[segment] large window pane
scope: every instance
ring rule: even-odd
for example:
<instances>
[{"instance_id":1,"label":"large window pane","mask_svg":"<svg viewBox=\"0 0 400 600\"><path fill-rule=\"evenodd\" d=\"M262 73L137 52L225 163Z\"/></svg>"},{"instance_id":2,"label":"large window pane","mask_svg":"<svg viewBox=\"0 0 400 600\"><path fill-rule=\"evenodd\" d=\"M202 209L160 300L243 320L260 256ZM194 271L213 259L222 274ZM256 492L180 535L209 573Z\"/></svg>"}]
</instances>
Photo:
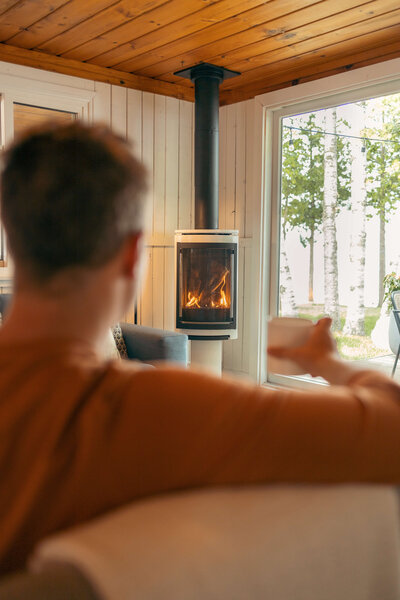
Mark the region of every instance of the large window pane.
<instances>
[{"instance_id":1,"label":"large window pane","mask_svg":"<svg viewBox=\"0 0 400 600\"><path fill-rule=\"evenodd\" d=\"M280 219L280 252L278 313L282 315L295 315L313 319L329 313L333 320L333 328L342 358L360 361L390 373L400 339L390 313L389 291L400 286L399 236L400 226L400 94L396 94L289 117L282 118L281 194Z\"/></svg>"}]
</instances>

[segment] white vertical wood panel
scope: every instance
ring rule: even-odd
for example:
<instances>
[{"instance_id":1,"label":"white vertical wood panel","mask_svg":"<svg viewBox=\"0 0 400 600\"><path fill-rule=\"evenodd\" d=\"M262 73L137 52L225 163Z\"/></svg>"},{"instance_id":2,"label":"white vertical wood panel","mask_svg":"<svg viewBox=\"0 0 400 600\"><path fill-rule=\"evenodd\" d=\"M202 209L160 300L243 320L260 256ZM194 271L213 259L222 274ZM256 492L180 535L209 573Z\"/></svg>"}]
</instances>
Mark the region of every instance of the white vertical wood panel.
<instances>
[{"instance_id":1,"label":"white vertical wood panel","mask_svg":"<svg viewBox=\"0 0 400 600\"><path fill-rule=\"evenodd\" d=\"M130 143L135 156L142 158L142 92L137 90L129 89L127 91L127 138Z\"/></svg>"},{"instance_id":2,"label":"white vertical wood panel","mask_svg":"<svg viewBox=\"0 0 400 600\"><path fill-rule=\"evenodd\" d=\"M226 125L225 168L225 189L226 187L225 196L224 208L225 212L225 229L234 229L235 225L236 195L236 109L236 105L234 104L226 107L227 119Z\"/></svg>"},{"instance_id":3,"label":"white vertical wood panel","mask_svg":"<svg viewBox=\"0 0 400 600\"><path fill-rule=\"evenodd\" d=\"M254 175L254 137L253 133L254 123L254 104L251 100L243 103L245 107L246 119L246 137L245 141L246 147L246 194L245 217L244 237L253 237L254 202L253 193L251 193L252 187L252 182Z\"/></svg>"},{"instance_id":4,"label":"white vertical wood panel","mask_svg":"<svg viewBox=\"0 0 400 600\"><path fill-rule=\"evenodd\" d=\"M179 100L172 98L166 98L166 130L165 185L165 212L164 233L171 236L171 244L174 232L178 226L178 195L179 173Z\"/></svg>"},{"instance_id":5,"label":"white vertical wood panel","mask_svg":"<svg viewBox=\"0 0 400 600\"><path fill-rule=\"evenodd\" d=\"M152 282L152 307L153 327L163 329L164 327L164 278L165 274L164 269L164 248L160 247L153 248Z\"/></svg>"},{"instance_id":6,"label":"white vertical wood panel","mask_svg":"<svg viewBox=\"0 0 400 600\"><path fill-rule=\"evenodd\" d=\"M166 144L166 97L159 95L155 95L154 104L154 169L153 173L154 189L153 234L164 234L165 208L165 184Z\"/></svg>"},{"instance_id":7,"label":"white vertical wood panel","mask_svg":"<svg viewBox=\"0 0 400 600\"><path fill-rule=\"evenodd\" d=\"M93 99L93 121L103 123L107 125L111 125L111 85L101 82L95 82L95 96Z\"/></svg>"},{"instance_id":8,"label":"white vertical wood panel","mask_svg":"<svg viewBox=\"0 0 400 600\"><path fill-rule=\"evenodd\" d=\"M2 95L2 103L1 126L1 131L2 137L1 142L6 147L13 141L14 137L14 106L12 98L9 94L6 93Z\"/></svg>"},{"instance_id":9,"label":"white vertical wood panel","mask_svg":"<svg viewBox=\"0 0 400 600\"><path fill-rule=\"evenodd\" d=\"M245 221L246 199L246 115L244 103L239 103L234 106L236 106L236 141L235 164L236 185L235 186L235 221L234 228L239 230L239 237L245 237Z\"/></svg>"},{"instance_id":10,"label":"white vertical wood panel","mask_svg":"<svg viewBox=\"0 0 400 600\"><path fill-rule=\"evenodd\" d=\"M140 305L140 324L151 327L153 326L153 247L146 247L145 251L146 253L147 269L139 301Z\"/></svg>"},{"instance_id":11,"label":"white vertical wood panel","mask_svg":"<svg viewBox=\"0 0 400 600\"><path fill-rule=\"evenodd\" d=\"M254 106L251 101L220 108L220 228L238 229L241 240L246 239L246 243L241 244L239 252L238 311L238 339L224 342L223 349L223 368L230 371L249 373L249 359L251 315L253 297L251 291L252 279L251 247L247 241L252 237L253 227L252 189L251 185L254 167L253 162L253 152L254 138L252 129L254 121Z\"/></svg>"},{"instance_id":12,"label":"white vertical wood panel","mask_svg":"<svg viewBox=\"0 0 400 600\"><path fill-rule=\"evenodd\" d=\"M243 322L242 345L242 371L249 373L250 371L249 359L250 343L250 331L251 321L252 299L253 290L252 289L252 248L248 247L243 249L244 253L244 261L243 300Z\"/></svg>"},{"instance_id":13,"label":"white vertical wood panel","mask_svg":"<svg viewBox=\"0 0 400 600\"><path fill-rule=\"evenodd\" d=\"M127 89L120 86L111 85L111 126L113 131L117 134L126 139L127 135Z\"/></svg>"},{"instance_id":14,"label":"white vertical wood panel","mask_svg":"<svg viewBox=\"0 0 400 600\"><path fill-rule=\"evenodd\" d=\"M223 107L220 109L219 120L219 142L220 146L219 155L219 226L222 230L226 228L225 212L226 198L226 183L227 161L227 107Z\"/></svg>"},{"instance_id":15,"label":"white vertical wood panel","mask_svg":"<svg viewBox=\"0 0 400 600\"><path fill-rule=\"evenodd\" d=\"M232 341L232 356L231 369L234 371L243 371L242 358L243 334L244 298L244 280L245 258L245 248L239 248L238 275L238 338Z\"/></svg>"},{"instance_id":16,"label":"white vertical wood panel","mask_svg":"<svg viewBox=\"0 0 400 600\"><path fill-rule=\"evenodd\" d=\"M192 191L191 198L191 224L190 228L194 229L195 225L195 154L194 150L195 142L195 116L194 103L192 106L192 150L191 173L191 187Z\"/></svg>"},{"instance_id":17,"label":"white vertical wood panel","mask_svg":"<svg viewBox=\"0 0 400 600\"><path fill-rule=\"evenodd\" d=\"M129 308L127 312L126 312L121 320L128 323L134 323L135 321L135 304L133 303Z\"/></svg>"},{"instance_id":18,"label":"white vertical wood panel","mask_svg":"<svg viewBox=\"0 0 400 600\"><path fill-rule=\"evenodd\" d=\"M236 180L235 169L235 149L236 145L235 134L236 112L235 105L231 105L223 108L220 112L220 144L222 144L220 155L220 227L224 229L234 229L235 184ZM231 340L223 342L223 368L227 370L233 370L233 350L235 341ZM237 344L241 344L238 339Z\"/></svg>"},{"instance_id":19,"label":"white vertical wood panel","mask_svg":"<svg viewBox=\"0 0 400 600\"><path fill-rule=\"evenodd\" d=\"M142 117L142 160L148 171L148 204L149 208L148 212L150 233L152 233L153 213L154 209L153 192L154 151L154 94L143 92Z\"/></svg>"},{"instance_id":20,"label":"white vertical wood panel","mask_svg":"<svg viewBox=\"0 0 400 600\"><path fill-rule=\"evenodd\" d=\"M164 254L164 329L169 330L174 330L175 326L175 317L176 313L175 308L175 278L174 267L175 269L174 260L174 248L170 247L166 247Z\"/></svg>"},{"instance_id":21,"label":"white vertical wood panel","mask_svg":"<svg viewBox=\"0 0 400 600\"><path fill-rule=\"evenodd\" d=\"M178 212L178 229L189 229L194 227L192 207L194 183L193 176L193 104L186 101L180 101L179 108L179 173Z\"/></svg>"}]
</instances>

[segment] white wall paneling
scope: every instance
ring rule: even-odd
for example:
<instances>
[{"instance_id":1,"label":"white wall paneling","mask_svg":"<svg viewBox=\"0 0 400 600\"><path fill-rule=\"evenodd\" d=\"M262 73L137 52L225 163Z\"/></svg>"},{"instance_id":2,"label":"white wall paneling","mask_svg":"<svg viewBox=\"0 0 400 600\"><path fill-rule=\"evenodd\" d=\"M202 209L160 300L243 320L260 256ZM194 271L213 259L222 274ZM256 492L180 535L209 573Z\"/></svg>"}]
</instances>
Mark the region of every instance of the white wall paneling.
<instances>
[{"instance_id":1,"label":"white wall paneling","mask_svg":"<svg viewBox=\"0 0 400 600\"><path fill-rule=\"evenodd\" d=\"M142 92L136 90L128 89L127 92L127 119L126 123L127 131L127 138L131 145L133 151L142 161L142 103L143 97Z\"/></svg>"},{"instance_id":2,"label":"white wall paneling","mask_svg":"<svg viewBox=\"0 0 400 600\"><path fill-rule=\"evenodd\" d=\"M166 97L157 95L154 99L154 162L153 179L154 189L153 196L154 200L153 205L153 234L160 235L164 234L165 210L165 185L166 163Z\"/></svg>"},{"instance_id":3,"label":"white wall paneling","mask_svg":"<svg viewBox=\"0 0 400 600\"><path fill-rule=\"evenodd\" d=\"M101 82L94 82L95 90L95 94L92 101L92 121L103 123L109 126L111 125L111 85Z\"/></svg>"},{"instance_id":4,"label":"white wall paneling","mask_svg":"<svg viewBox=\"0 0 400 600\"><path fill-rule=\"evenodd\" d=\"M174 230L178 228L179 179L179 126L180 122L179 117L179 103L173 98L165 98L166 106L165 141L166 139L165 165L164 216L163 233L167 236L171 235ZM186 199L186 203L190 204L191 196ZM190 133L188 136L190 142Z\"/></svg>"},{"instance_id":5,"label":"white wall paneling","mask_svg":"<svg viewBox=\"0 0 400 600\"><path fill-rule=\"evenodd\" d=\"M127 89L119 86L112 85L110 92L111 124L112 130L117 134L126 139L127 135Z\"/></svg>"},{"instance_id":6,"label":"white wall paneling","mask_svg":"<svg viewBox=\"0 0 400 600\"><path fill-rule=\"evenodd\" d=\"M149 192L150 215L149 220L148 252L149 266L145 283L138 304L138 321L143 324L166 329L174 329L175 324L174 287L174 233L177 228L192 228L193 176L193 104L188 102L147 93L143 93L142 108L142 158L150 173Z\"/></svg>"},{"instance_id":7,"label":"white wall paneling","mask_svg":"<svg viewBox=\"0 0 400 600\"><path fill-rule=\"evenodd\" d=\"M248 328L251 302L251 289L247 290L245 283L250 283L252 265L251 261L253 224L251 200L252 196L250 185L252 179L251 166L251 154L253 146L253 101L248 101L220 108L220 227L225 229L239 229L239 257L238 270L239 274L238 289L238 339L223 342L223 370L239 373L249 374L249 332Z\"/></svg>"},{"instance_id":8,"label":"white wall paneling","mask_svg":"<svg viewBox=\"0 0 400 600\"><path fill-rule=\"evenodd\" d=\"M178 146L179 160L178 183L178 229L191 229L194 225L194 104L184 101L180 101L179 106L179 141Z\"/></svg>"}]
</instances>

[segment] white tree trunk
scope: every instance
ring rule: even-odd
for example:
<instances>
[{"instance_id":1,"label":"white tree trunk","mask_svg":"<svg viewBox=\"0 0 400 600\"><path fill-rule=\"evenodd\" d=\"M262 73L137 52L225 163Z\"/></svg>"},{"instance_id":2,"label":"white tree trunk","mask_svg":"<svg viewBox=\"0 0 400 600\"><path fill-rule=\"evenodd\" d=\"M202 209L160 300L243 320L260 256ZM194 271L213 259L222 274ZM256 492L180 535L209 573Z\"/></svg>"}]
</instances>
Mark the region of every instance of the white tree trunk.
<instances>
[{"instance_id":1,"label":"white tree trunk","mask_svg":"<svg viewBox=\"0 0 400 600\"><path fill-rule=\"evenodd\" d=\"M339 305L338 282L337 244L336 227L336 220L338 195L337 186L337 137L333 135L325 135L325 141L324 164L324 186L323 209L323 228L324 250L324 312L332 318L332 327L335 331L340 329L340 314ZM332 108L325 111L325 130L328 132L336 133L336 108Z\"/></svg>"},{"instance_id":2,"label":"white tree trunk","mask_svg":"<svg viewBox=\"0 0 400 600\"><path fill-rule=\"evenodd\" d=\"M293 288L293 283L286 251L284 238L282 237L281 243L280 262L280 280L279 284L280 292L280 312L281 316L288 316L292 317L298 315Z\"/></svg>"},{"instance_id":3,"label":"white tree trunk","mask_svg":"<svg viewBox=\"0 0 400 600\"><path fill-rule=\"evenodd\" d=\"M344 333L350 335L365 335L364 319L365 317L364 302L365 255L366 235L366 151L362 152L363 144L362 139L351 139L352 166L351 171L352 175L351 184L351 235L349 265L351 280L349 298ZM352 135L360 136L365 126L365 109L361 106L355 104L352 126Z\"/></svg>"},{"instance_id":4,"label":"white tree trunk","mask_svg":"<svg viewBox=\"0 0 400 600\"><path fill-rule=\"evenodd\" d=\"M378 306L381 306L383 301L384 289L383 279L386 274L386 222L385 213L384 211L380 213L379 218L380 222L379 237L379 289Z\"/></svg>"}]
</instances>

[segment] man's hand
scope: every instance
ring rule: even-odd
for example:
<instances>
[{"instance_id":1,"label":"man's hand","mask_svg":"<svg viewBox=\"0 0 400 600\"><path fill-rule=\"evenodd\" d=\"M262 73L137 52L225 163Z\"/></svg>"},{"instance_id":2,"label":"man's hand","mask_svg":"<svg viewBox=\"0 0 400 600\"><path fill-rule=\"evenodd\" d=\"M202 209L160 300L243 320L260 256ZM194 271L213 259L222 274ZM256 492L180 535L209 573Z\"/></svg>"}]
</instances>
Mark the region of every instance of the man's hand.
<instances>
[{"instance_id":1,"label":"man's hand","mask_svg":"<svg viewBox=\"0 0 400 600\"><path fill-rule=\"evenodd\" d=\"M336 343L331 333L330 329L332 321L330 318L326 317L319 320L314 326L308 339L304 345L295 348L275 347L268 348L268 353L272 356L283 359L289 359L295 362L306 372L310 374L314 377L321 376L331 383L338 384L345 384L354 373L354 369L339 358L337 350Z\"/></svg>"}]
</instances>

